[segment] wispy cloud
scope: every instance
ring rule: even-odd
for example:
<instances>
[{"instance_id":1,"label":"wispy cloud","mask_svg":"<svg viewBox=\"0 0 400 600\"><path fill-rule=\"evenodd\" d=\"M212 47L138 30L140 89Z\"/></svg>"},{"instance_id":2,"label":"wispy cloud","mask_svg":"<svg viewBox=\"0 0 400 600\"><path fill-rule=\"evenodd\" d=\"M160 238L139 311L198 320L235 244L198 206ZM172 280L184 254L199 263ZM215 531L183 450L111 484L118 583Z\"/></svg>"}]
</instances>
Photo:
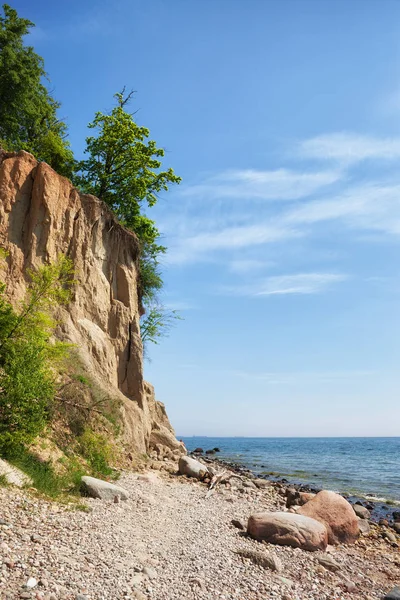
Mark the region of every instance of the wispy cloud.
<instances>
[{"instance_id":1,"label":"wispy cloud","mask_svg":"<svg viewBox=\"0 0 400 600\"><path fill-rule=\"evenodd\" d=\"M253 297L294 294L316 294L321 293L329 289L332 285L348 279L348 275L333 273L297 273L299 274L273 276L260 280L252 285L242 285L224 289L225 293L234 293L240 295L253 296Z\"/></svg>"},{"instance_id":2,"label":"wispy cloud","mask_svg":"<svg viewBox=\"0 0 400 600\"><path fill-rule=\"evenodd\" d=\"M308 139L300 143L298 147L299 156L303 158L322 160L333 160L345 165L349 165L369 159L396 160L400 158L400 138L380 138L350 133L346 132L323 135Z\"/></svg>"},{"instance_id":3,"label":"wispy cloud","mask_svg":"<svg viewBox=\"0 0 400 600\"><path fill-rule=\"evenodd\" d=\"M228 265L229 270L234 273L240 274L253 273L263 270L275 265L275 262L256 259L233 259Z\"/></svg>"},{"instance_id":4,"label":"wispy cloud","mask_svg":"<svg viewBox=\"0 0 400 600\"><path fill-rule=\"evenodd\" d=\"M254 199L267 201L276 200L294 200L308 196L323 188L333 184L340 180L344 174L339 170L332 170L317 172L299 172L281 168L277 170L270 171L250 170L233 170L224 172L207 179L202 184L189 185L181 189L184 196L200 196L205 199L227 198L232 199Z\"/></svg>"}]
</instances>

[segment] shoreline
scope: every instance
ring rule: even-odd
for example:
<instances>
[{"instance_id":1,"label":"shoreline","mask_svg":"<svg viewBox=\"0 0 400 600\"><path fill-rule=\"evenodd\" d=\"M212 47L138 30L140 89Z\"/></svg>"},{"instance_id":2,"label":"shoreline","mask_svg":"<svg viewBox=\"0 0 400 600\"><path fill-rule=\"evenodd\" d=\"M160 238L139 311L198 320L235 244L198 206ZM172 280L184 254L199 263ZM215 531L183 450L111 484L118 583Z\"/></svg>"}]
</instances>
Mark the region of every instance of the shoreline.
<instances>
[{"instance_id":1,"label":"shoreline","mask_svg":"<svg viewBox=\"0 0 400 600\"><path fill-rule=\"evenodd\" d=\"M188 452L189 455L197 458L201 458L204 462L217 464L222 467L226 467L238 473L249 475L252 477L266 480L276 485L283 486L287 489L292 488L300 492L317 493L323 489L306 483L291 481L278 475L274 476L258 473L243 465L216 455L219 453L212 454ZM392 523L394 522L393 513L400 511L400 501L384 501L378 498L354 494L350 494L336 490L332 490L342 496L352 504L360 504L369 510L371 513L370 521L378 524L381 519L385 519Z\"/></svg>"}]
</instances>

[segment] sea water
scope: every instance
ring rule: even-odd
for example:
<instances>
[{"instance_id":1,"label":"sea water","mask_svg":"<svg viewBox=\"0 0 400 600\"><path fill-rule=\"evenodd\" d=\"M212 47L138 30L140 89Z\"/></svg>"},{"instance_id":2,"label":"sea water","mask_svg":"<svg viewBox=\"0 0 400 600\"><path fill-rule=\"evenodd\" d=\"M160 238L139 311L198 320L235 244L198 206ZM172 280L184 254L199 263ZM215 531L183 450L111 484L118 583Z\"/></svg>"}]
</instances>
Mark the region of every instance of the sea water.
<instances>
[{"instance_id":1,"label":"sea water","mask_svg":"<svg viewBox=\"0 0 400 600\"><path fill-rule=\"evenodd\" d=\"M254 438L182 437L189 452L200 446L204 451L217 447L222 451L214 456L235 463L252 470L255 473L278 479L285 478L290 482L306 484L319 489L330 489L338 492L384 502L400 504L400 437L382 438Z\"/></svg>"}]
</instances>

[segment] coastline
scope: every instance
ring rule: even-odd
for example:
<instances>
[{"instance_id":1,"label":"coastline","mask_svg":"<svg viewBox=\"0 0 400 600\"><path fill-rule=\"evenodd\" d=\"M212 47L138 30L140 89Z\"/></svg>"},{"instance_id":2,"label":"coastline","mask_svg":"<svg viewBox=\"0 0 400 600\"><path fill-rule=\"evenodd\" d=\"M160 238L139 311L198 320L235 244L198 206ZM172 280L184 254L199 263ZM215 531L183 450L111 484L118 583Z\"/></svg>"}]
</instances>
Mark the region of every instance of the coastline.
<instances>
[{"instance_id":1,"label":"coastline","mask_svg":"<svg viewBox=\"0 0 400 600\"><path fill-rule=\"evenodd\" d=\"M285 510L284 485L273 483L261 488L251 484L252 473L243 474L241 486L221 485L209 497L207 484L178 474L176 463L152 460L138 473L123 472L118 484L129 492L128 500L119 502L84 499L85 512L39 498L28 491L6 488L0 489L0 500L2 507L0 558L3 564L0 579L5 599L66 600L191 600L322 600L379 600L400 581L399 545L383 535L387 529L372 523L370 532L350 545L329 546L323 553L257 542L244 532L249 515L259 512ZM268 556L275 568L270 568L257 561L260 556ZM33 590L27 589L26 584L31 577L37 582Z\"/></svg>"},{"instance_id":2,"label":"coastline","mask_svg":"<svg viewBox=\"0 0 400 600\"><path fill-rule=\"evenodd\" d=\"M221 468L226 467L240 474L246 474L256 478L264 479L276 485L281 486L285 489L294 489L300 492L313 493L317 493L323 489L306 483L296 481L281 477L277 474L273 476L270 474L260 474L247 467L223 457L219 457L218 453L212 454L203 454L189 451L189 455L199 458L210 464L214 463ZM371 513L370 521L377 523L384 518L391 524L394 522L393 513L400 511L400 502L386 501L382 498L345 493L332 489L352 504L359 504L368 509Z\"/></svg>"}]
</instances>

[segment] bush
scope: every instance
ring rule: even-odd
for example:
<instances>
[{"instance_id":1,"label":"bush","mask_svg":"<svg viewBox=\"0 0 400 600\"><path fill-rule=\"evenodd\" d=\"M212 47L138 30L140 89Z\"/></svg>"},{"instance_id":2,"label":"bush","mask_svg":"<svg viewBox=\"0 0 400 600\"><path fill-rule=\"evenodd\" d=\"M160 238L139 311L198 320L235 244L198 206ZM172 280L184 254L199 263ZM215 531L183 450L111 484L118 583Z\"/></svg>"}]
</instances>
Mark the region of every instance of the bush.
<instances>
[{"instance_id":1,"label":"bush","mask_svg":"<svg viewBox=\"0 0 400 600\"><path fill-rule=\"evenodd\" d=\"M29 273L31 279L25 300L16 311L6 299L6 286L0 283L0 452L9 455L16 453L21 446L30 443L43 429L49 418L51 406L56 390L56 369L68 352L69 345L52 340L52 334L56 324L51 315L53 309L58 305L66 302L69 298L72 275L72 262L62 255L55 264L42 267Z\"/></svg>"}]
</instances>

